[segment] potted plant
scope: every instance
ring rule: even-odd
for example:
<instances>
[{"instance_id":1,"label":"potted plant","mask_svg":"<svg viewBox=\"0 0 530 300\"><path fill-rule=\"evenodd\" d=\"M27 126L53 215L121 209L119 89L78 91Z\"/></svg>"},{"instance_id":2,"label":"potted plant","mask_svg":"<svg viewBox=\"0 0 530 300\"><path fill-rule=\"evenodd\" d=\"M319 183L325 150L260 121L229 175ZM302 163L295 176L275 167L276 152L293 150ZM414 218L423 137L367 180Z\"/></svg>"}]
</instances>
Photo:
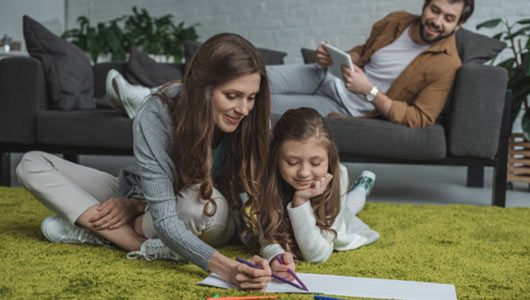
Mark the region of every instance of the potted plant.
<instances>
[{"instance_id":1,"label":"potted plant","mask_svg":"<svg viewBox=\"0 0 530 300\"><path fill-rule=\"evenodd\" d=\"M180 62L184 55L183 47L185 41L196 41L198 37L195 28L196 24L192 25L188 27L184 26L184 22L180 22L178 25L174 25L172 19L173 16L169 14L158 18L151 17L145 9L138 11L136 7L133 7L133 15L126 16L124 29L126 38L130 44L146 53L158 55L163 55L167 58L172 57L174 62Z\"/></svg>"},{"instance_id":2,"label":"potted plant","mask_svg":"<svg viewBox=\"0 0 530 300\"><path fill-rule=\"evenodd\" d=\"M93 62L96 63L101 55L111 55L111 61L125 61L129 52L131 47L135 47L144 52L149 54L162 55L176 62L182 61L183 55L183 45L186 40L196 41L198 38L195 28L198 24L187 26L182 22L177 25L173 23L173 16L169 14L161 17L153 17L144 9L139 10L133 6L133 14L115 18L105 22L100 22L96 26L92 26L89 19L85 16L80 16L77 20L79 27L68 30L63 33L62 37L70 41L78 46L89 54Z\"/></svg>"},{"instance_id":3,"label":"potted plant","mask_svg":"<svg viewBox=\"0 0 530 300\"><path fill-rule=\"evenodd\" d=\"M512 90L512 113L511 115L512 125L520 111L522 105L526 110L523 116L521 126L524 133L513 133L510 139L510 144L507 180L512 187L512 182L522 182L530 184L530 147L530 110L527 102L530 91L530 19L525 19L517 21L511 24L505 19L496 18L479 24L475 28L494 28L502 24L502 31L497 33L492 37L497 39L507 41L511 56L496 65L507 69L509 77L508 88Z\"/></svg>"},{"instance_id":4,"label":"potted plant","mask_svg":"<svg viewBox=\"0 0 530 300\"><path fill-rule=\"evenodd\" d=\"M508 42L508 47L511 51L512 56L496 65L507 69L509 75L508 88L512 90L512 126L523 104L526 110L522 120L522 127L525 138L530 141L530 111L528 108L527 98L530 93L530 19L525 19L517 21L511 24L505 19L496 18L476 25L476 29L485 28L494 28L502 24L502 31L494 35L493 38L506 41Z\"/></svg>"}]
</instances>

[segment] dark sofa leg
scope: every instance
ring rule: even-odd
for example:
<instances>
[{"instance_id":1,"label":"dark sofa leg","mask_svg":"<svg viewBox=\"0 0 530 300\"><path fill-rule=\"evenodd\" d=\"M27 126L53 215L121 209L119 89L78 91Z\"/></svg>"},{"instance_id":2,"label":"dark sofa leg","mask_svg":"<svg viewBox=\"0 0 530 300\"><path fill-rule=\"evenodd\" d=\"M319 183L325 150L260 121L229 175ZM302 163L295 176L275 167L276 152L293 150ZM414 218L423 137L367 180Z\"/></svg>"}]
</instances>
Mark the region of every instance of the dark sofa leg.
<instances>
[{"instance_id":1,"label":"dark sofa leg","mask_svg":"<svg viewBox=\"0 0 530 300\"><path fill-rule=\"evenodd\" d=\"M493 177L492 198L492 204L496 206L506 207L506 188L507 182L506 184L507 173L506 160L499 159L494 171Z\"/></svg>"},{"instance_id":2,"label":"dark sofa leg","mask_svg":"<svg viewBox=\"0 0 530 300\"><path fill-rule=\"evenodd\" d=\"M11 156L9 152L1 152L0 155L0 185L5 186L11 186Z\"/></svg>"},{"instance_id":3,"label":"dark sofa leg","mask_svg":"<svg viewBox=\"0 0 530 300\"><path fill-rule=\"evenodd\" d=\"M509 137L511 133L511 99L511 90L507 90L505 98L505 102L499 140L499 145L497 153L496 162L493 178L492 199L492 204L496 206L506 207L506 188L508 152L509 144Z\"/></svg>"},{"instance_id":4,"label":"dark sofa leg","mask_svg":"<svg viewBox=\"0 0 530 300\"><path fill-rule=\"evenodd\" d=\"M467 186L470 187L483 187L484 181L484 167L482 166L468 166L467 173Z\"/></svg>"}]
</instances>

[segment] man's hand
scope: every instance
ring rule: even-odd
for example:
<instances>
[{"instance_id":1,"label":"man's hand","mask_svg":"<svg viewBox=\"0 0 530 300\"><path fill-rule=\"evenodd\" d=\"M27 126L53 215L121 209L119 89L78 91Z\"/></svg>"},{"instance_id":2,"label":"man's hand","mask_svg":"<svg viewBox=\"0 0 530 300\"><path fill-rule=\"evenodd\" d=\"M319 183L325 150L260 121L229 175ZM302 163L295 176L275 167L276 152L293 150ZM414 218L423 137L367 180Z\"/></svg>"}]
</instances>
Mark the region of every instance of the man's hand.
<instances>
[{"instance_id":1,"label":"man's hand","mask_svg":"<svg viewBox=\"0 0 530 300\"><path fill-rule=\"evenodd\" d=\"M321 45L319 45L316 50L316 63L321 66L324 67L331 66L332 64L332 60L326 49ZM326 43L328 43L327 40Z\"/></svg>"},{"instance_id":2,"label":"man's hand","mask_svg":"<svg viewBox=\"0 0 530 300\"><path fill-rule=\"evenodd\" d=\"M309 188L303 190L299 190L295 192L292 202L292 206L295 207L299 206L303 204L311 198L319 195L323 193L332 179L334 175L327 173L318 180L313 183Z\"/></svg>"},{"instance_id":3,"label":"man's hand","mask_svg":"<svg viewBox=\"0 0 530 300\"><path fill-rule=\"evenodd\" d=\"M272 259L270 264L271 266L272 272L292 282L295 278L288 272L289 267L293 272L295 269L295 263L292 254L288 252L287 252L277 255L280 256L285 264L281 264L276 258Z\"/></svg>"},{"instance_id":4,"label":"man's hand","mask_svg":"<svg viewBox=\"0 0 530 300\"><path fill-rule=\"evenodd\" d=\"M137 199L131 198L110 198L108 201L97 207L98 213L90 218L89 221L95 230L103 230L107 229L110 230L115 229L129 223L133 219L144 211L145 207L145 203Z\"/></svg>"},{"instance_id":5,"label":"man's hand","mask_svg":"<svg viewBox=\"0 0 530 300\"><path fill-rule=\"evenodd\" d=\"M350 92L357 94L365 95L372 89L373 85L368 79L365 74L364 71L355 65L353 71L347 67L343 65L341 70L342 70L343 79L346 87Z\"/></svg>"},{"instance_id":6,"label":"man's hand","mask_svg":"<svg viewBox=\"0 0 530 300\"><path fill-rule=\"evenodd\" d=\"M351 92L356 94L367 95L374 86L368 79L365 74L363 70L354 65L354 71L350 70L347 66L342 66L342 72L344 83L347 89ZM393 100L380 91L378 91L376 98L371 102L377 110L383 117L388 118L392 105Z\"/></svg>"}]
</instances>

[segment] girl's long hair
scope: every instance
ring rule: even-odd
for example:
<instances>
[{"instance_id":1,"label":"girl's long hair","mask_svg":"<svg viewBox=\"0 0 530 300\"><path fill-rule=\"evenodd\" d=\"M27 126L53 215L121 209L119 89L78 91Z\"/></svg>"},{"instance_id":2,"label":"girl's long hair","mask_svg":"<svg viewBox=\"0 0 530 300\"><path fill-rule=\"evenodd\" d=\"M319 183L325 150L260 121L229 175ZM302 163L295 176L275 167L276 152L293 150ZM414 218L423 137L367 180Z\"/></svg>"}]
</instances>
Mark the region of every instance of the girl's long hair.
<instances>
[{"instance_id":1,"label":"girl's long hair","mask_svg":"<svg viewBox=\"0 0 530 300\"><path fill-rule=\"evenodd\" d=\"M187 65L180 93L172 100L163 93L164 87L157 93L168 105L173 123L172 159L177 173L174 184L176 194L182 189L198 183L201 199L208 200L203 210L204 215L210 216L215 214L216 206L212 196L214 185L211 173L213 158L211 150L215 127L212 111L212 100L214 88L238 77L256 73L261 77L259 93L255 96L255 106L242 121L234 132L224 136L224 151L226 155L226 173L228 177L229 195L225 195L230 206L230 211L237 207L243 220L249 229L254 225L254 221L246 214L246 208L258 200L260 180L267 156L267 145L269 133L270 103L269 83L263 58L252 44L238 34L222 33L212 37L202 44ZM248 200L244 205L239 195L240 191L248 194Z\"/></svg>"},{"instance_id":2,"label":"girl's long hair","mask_svg":"<svg viewBox=\"0 0 530 300\"><path fill-rule=\"evenodd\" d=\"M268 165L265 171L260 204L256 211L262 236L267 242L280 244L286 251L291 252L296 258L302 257L296 242L286 208L287 204L291 202L295 191L281 176L279 169L280 150L285 141L305 141L313 137L317 137L328 152L329 166L328 172L333 175L332 181L321 195L311 198L311 204L318 226L321 230L331 232L336 238L336 232L331 227L340 210L340 169L338 152L333 139L332 132L318 112L310 108L290 109L279 119L274 128L270 145Z\"/></svg>"}]
</instances>

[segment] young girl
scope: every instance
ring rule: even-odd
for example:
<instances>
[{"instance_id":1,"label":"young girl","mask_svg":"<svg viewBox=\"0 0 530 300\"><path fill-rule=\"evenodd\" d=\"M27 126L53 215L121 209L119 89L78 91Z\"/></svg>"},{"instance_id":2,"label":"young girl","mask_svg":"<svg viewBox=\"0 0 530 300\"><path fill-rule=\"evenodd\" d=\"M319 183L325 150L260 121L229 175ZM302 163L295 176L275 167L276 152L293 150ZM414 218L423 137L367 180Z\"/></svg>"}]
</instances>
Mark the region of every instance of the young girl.
<instances>
[{"instance_id":1,"label":"young girl","mask_svg":"<svg viewBox=\"0 0 530 300\"><path fill-rule=\"evenodd\" d=\"M347 194L349 182L347 169L339 163L337 150L330 130L319 113L312 108L299 108L287 111L275 125L269 153L269 164L266 170L258 215L260 230L261 255L270 262L273 271L289 277L286 272L287 266L294 267L292 257L316 263L325 262L331 255L334 250L342 251L354 249L371 243L379 238L379 234L372 230L354 215L364 206L365 199L372 189L376 175L369 171L364 171L354 185L351 191ZM279 254L287 265L282 265L274 259Z\"/></svg>"}]
</instances>

